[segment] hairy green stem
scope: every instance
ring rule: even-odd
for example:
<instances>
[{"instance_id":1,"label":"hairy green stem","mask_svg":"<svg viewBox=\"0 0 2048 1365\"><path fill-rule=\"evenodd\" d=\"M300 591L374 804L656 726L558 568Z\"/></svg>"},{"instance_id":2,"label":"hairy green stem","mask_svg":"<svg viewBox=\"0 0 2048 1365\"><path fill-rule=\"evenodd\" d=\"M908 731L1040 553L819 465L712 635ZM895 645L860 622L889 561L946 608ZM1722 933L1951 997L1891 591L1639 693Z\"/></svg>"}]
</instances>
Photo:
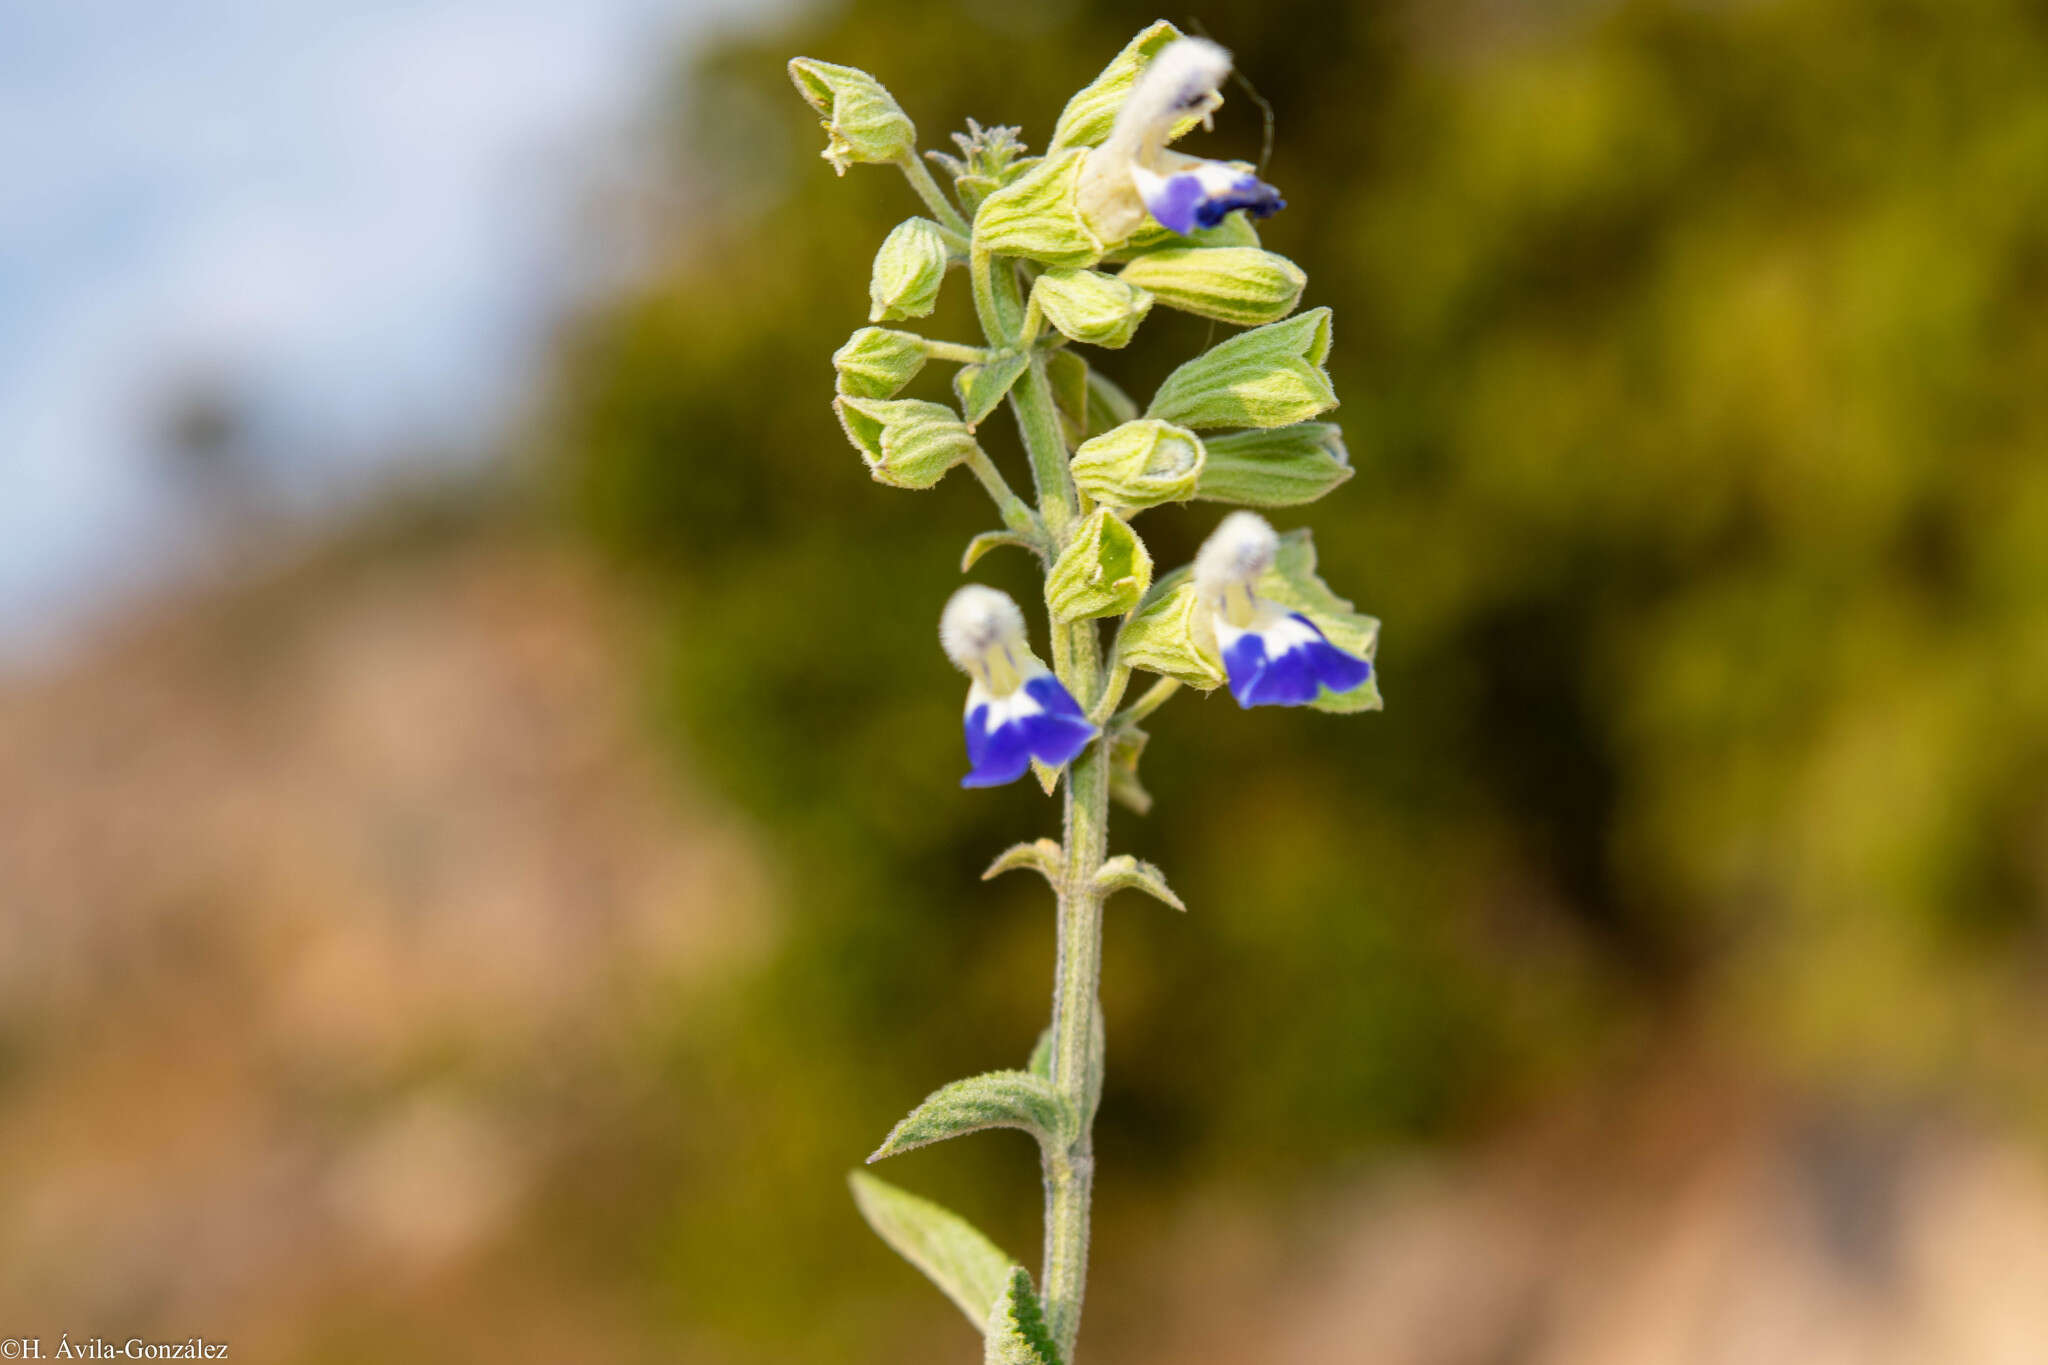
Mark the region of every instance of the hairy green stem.
<instances>
[{"instance_id":1,"label":"hairy green stem","mask_svg":"<svg viewBox=\"0 0 2048 1365\"><path fill-rule=\"evenodd\" d=\"M987 454L977 444L967 458L968 466L994 501L1007 528L1039 544L1042 555L1044 529L1036 515L1014 492Z\"/></svg>"},{"instance_id":2,"label":"hairy green stem","mask_svg":"<svg viewBox=\"0 0 2048 1365\"><path fill-rule=\"evenodd\" d=\"M969 236L971 227L948 199L914 149L905 153L897 163L913 188L943 227L963 239Z\"/></svg>"},{"instance_id":3,"label":"hairy green stem","mask_svg":"<svg viewBox=\"0 0 2048 1365\"><path fill-rule=\"evenodd\" d=\"M1065 1150L1045 1152L1045 1241L1040 1286L1049 1325L1066 1361L1071 1362L1084 1298L1093 1171L1092 1106L1099 1077L1091 1077L1101 1051L1098 1002L1102 933L1102 896L1094 881L1107 855L1108 746L1098 741L1068 767L1064 807L1064 864L1060 880L1052 1022L1053 1083L1082 1118L1075 1138ZM1042 355L1036 355L1010 396L1041 498L1041 513L1056 542L1065 545L1079 505ZM1099 635L1092 620L1052 624L1054 665L1067 689L1089 710L1114 701L1103 675ZM997 277L982 259L976 284L986 281L993 311L1000 315ZM1016 287L1014 273L1003 271L1012 292Z\"/></svg>"}]
</instances>

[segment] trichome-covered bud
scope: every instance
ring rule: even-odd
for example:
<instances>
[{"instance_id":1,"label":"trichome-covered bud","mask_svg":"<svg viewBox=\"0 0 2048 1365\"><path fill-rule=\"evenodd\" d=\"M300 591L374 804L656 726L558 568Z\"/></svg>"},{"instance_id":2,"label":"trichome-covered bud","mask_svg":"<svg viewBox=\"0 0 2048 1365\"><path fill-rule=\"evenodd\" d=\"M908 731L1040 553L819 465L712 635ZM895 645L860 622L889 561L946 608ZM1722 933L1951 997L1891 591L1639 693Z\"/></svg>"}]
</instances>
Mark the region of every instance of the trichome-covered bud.
<instances>
[{"instance_id":1,"label":"trichome-covered bud","mask_svg":"<svg viewBox=\"0 0 2048 1365\"><path fill-rule=\"evenodd\" d=\"M1290 259L1255 247L1171 248L1136 257L1121 273L1125 282L1147 289L1165 306L1223 322L1246 326L1277 322L1293 311L1306 284L1306 274Z\"/></svg>"},{"instance_id":2,"label":"trichome-covered bud","mask_svg":"<svg viewBox=\"0 0 2048 1365\"><path fill-rule=\"evenodd\" d=\"M1106 140L1091 150L1077 186L1077 208L1088 228L1104 242L1119 243L1143 227L1148 218L1179 235L1217 226L1232 211L1243 209L1249 217L1263 218L1286 206L1284 199L1247 164L1201 159L1170 151L1166 145L1195 121L1206 121L1221 102L1220 86L1232 70L1229 54L1217 44L1201 38L1180 38L1159 51L1137 76Z\"/></svg>"},{"instance_id":3,"label":"trichome-covered bud","mask_svg":"<svg viewBox=\"0 0 2048 1365\"><path fill-rule=\"evenodd\" d=\"M916 135L914 125L879 81L860 69L803 58L791 59L787 69L796 88L820 115L829 140L823 155L842 176L850 163L896 163L914 154Z\"/></svg>"},{"instance_id":4,"label":"trichome-covered bud","mask_svg":"<svg viewBox=\"0 0 2048 1365\"><path fill-rule=\"evenodd\" d=\"M969 458L978 449L970 431L951 408L921 400L871 399L842 395L834 400L834 408L847 435L878 482L910 490L932 487L947 471Z\"/></svg>"},{"instance_id":5,"label":"trichome-covered bud","mask_svg":"<svg viewBox=\"0 0 2048 1365\"><path fill-rule=\"evenodd\" d=\"M857 330L833 356L837 393L856 397L884 399L893 397L919 373L928 358L924 339L912 333L870 326Z\"/></svg>"},{"instance_id":6,"label":"trichome-covered bud","mask_svg":"<svg viewBox=\"0 0 2048 1365\"><path fill-rule=\"evenodd\" d=\"M1282 426L1312 418L1337 404L1325 366L1331 342L1329 308L1317 308L1297 317L1244 332L1221 343L1172 372L1156 392L1146 415L1200 429Z\"/></svg>"},{"instance_id":7,"label":"trichome-covered bud","mask_svg":"<svg viewBox=\"0 0 2048 1365\"><path fill-rule=\"evenodd\" d=\"M915 216L897 225L886 237L874 258L870 280L871 322L903 320L928 316L934 309L951 256L946 238L938 223Z\"/></svg>"},{"instance_id":8,"label":"trichome-covered bud","mask_svg":"<svg viewBox=\"0 0 2048 1365\"><path fill-rule=\"evenodd\" d=\"M1095 501L1126 512L1187 500L1195 494L1205 466L1204 442L1191 430L1154 419L1141 419L1124 423L1081 444L1070 462L1075 483Z\"/></svg>"},{"instance_id":9,"label":"trichome-covered bud","mask_svg":"<svg viewBox=\"0 0 2048 1365\"><path fill-rule=\"evenodd\" d=\"M1032 298L1048 322L1069 340L1113 349L1127 346L1153 304L1152 294L1116 275L1082 269L1050 269L1041 274L1032 287Z\"/></svg>"},{"instance_id":10,"label":"trichome-covered bud","mask_svg":"<svg viewBox=\"0 0 2048 1365\"><path fill-rule=\"evenodd\" d=\"M939 637L945 653L971 679L963 726L971 770L961 783L966 787L999 786L1023 776L1034 759L1055 769L1073 760L1099 733L1064 686L1030 650L1020 609L1006 593L973 583L957 590L943 609Z\"/></svg>"},{"instance_id":11,"label":"trichome-covered bud","mask_svg":"<svg viewBox=\"0 0 2048 1365\"><path fill-rule=\"evenodd\" d=\"M962 154L958 157L939 152L927 152L926 156L951 176L963 208L971 217L983 199L1021 174L1031 162L1016 127L999 125L984 128L971 118L967 122L967 133L952 133L952 139Z\"/></svg>"},{"instance_id":12,"label":"trichome-covered bud","mask_svg":"<svg viewBox=\"0 0 2048 1365\"><path fill-rule=\"evenodd\" d=\"M1265 508L1292 506L1314 501L1349 479L1353 473L1339 427L1332 423L1305 422L1281 427L1213 436L1205 442L1207 454L1195 495L1198 499Z\"/></svg>"},{"instance_id":13,"label":"trichome-covered bud","mask_svg":"<svg viewBox=\"0 0 2048 1365\"><path fill-rule=\"evenodd\" d=\"M1198 602L1206 609L1233 696L1243 708L1261 705L1299 706L1314 702L1326 691L1339 695L1361 687L1372 677L1371 662L1336 647L1308 617L1259 595L1258 580L1275 566L1280 541L1271 525L1254 513L1241 511L1228 515L1199 550L1191 575Z\"/></svg>"},{"instance_id":14,"label":"trichome-covered bud","mask_svg":"<svg viewBox=\"0 0 2048 1365\"><path fill-rule=\"evenodd\" d=\"M1047 573L1046 603L1057 620L1068 621L1123 614L1135 607L1151 584L1152 562L1148 550L1127 523L1106 508L1099 508L1082 524Z\"/></svg>"}]
</instances>

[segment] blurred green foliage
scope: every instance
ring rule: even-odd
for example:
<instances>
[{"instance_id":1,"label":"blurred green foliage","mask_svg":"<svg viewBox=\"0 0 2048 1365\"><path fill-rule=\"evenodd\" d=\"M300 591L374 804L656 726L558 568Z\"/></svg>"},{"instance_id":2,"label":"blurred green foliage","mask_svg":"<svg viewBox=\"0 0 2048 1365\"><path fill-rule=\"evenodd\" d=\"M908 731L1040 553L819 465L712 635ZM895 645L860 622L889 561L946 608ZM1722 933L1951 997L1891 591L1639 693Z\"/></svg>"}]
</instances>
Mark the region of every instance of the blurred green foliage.
<instances>
[{"instance_id":1,"label":"blurred green foliage","mask_svg":"<svg viewBox=\"0 0 2048 1365\"><path fill-rule=\"evenodd\" d=\"M2019 0L1841 0L1501 7L1226 0L1199 14L1274 108L1272 179L1291 200L1263 237L1310 273L1304 305L1336 308L1335 377L1358 477L1292 523L1314 523L1328 581L1383 619L1384 715L1348 719L1180 698L1151 726L1149 818L1120 813L1112 846L1160 862L1193 909L1184 920L1136 897L1112 905L1106 984L1112 1071L1100 1134L1104 1272L1118 1276L1122 1223L1204 1176L1286 1181L1395 1143L1453 1136L1678 1033L1705 1034L1770 1069L1866 1085L1939 1086L2032 1116L2047 1098L2040 1012L2048 825L2048 12ZM776 1321L823 1361L854 1322L884 1332L873 1288L924 1291L857 1227L839 1178L932 1085L1023 1058L1046 1011L1051 901L1036 883L974 881L995 851L1051 828L1057 809L1032 788L960 793L959 680L933 638L963 542L995 521L966 476L919 495L875 486L832 422L830 353L865 319L868 258L892 224L920 210L893 171L832 176L781 64L798 52L875 71L936 147L971 114L1042 142L1060 105L1154 10L859 1L711 53L682 84L676 168L696 207L671 269L583 321L566 349L557 396L559 484L577 519L667 604L651 695L676 748L756 816L777 859L790 941L772 971L666 1026L678 1102L675 1204L632 1211L630 1255L692 1287L677 1311L709 1332ZM990 1137L903 1159L888 1175L948 1201L1027 1254L1038 1234L1029 1143ZM1106 369L1140 395L1212 332L1162 311ZM1236 97L1191 151L1257 158L1264 129L1252 101ZM1188 558L1215 509L1147 515L1161 570ZM972 336L957 277L929 332ZM1023 597L1030 581L1001 551L976 574ZM1019 483L1024 468L999 416L988 442Z\"/></svg>"}]
</instances>

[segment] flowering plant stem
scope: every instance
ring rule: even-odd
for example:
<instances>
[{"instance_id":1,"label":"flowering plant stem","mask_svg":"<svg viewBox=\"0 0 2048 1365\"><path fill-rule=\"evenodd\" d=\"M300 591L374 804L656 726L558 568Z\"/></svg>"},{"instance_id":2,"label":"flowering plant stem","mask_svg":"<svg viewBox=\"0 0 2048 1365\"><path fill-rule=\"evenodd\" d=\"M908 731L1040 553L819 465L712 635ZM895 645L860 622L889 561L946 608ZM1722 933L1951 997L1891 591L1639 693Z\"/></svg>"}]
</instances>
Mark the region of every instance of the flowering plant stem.
<instances>
[{"instance_id":1,"label":"flowering plant stem","mask_svg":"<svg viewBox=\"0 0 2048 1365\"><path fill-rule=\"evenodd\" d=\"M1057 957L1050 1022L1026 1070L996 1070L941 1086L896 1126L869 1161L995 1126L1027 1130L1040 1144L1045 1203L1043 1266L1035 1286L1028 1272L956 1214L860 1173L852 1189L871 1227L945 1292L984 1333L984 1365L1072 1365L1084 1298L1094 1166L1092 1129L1105 1067L1100 985L1105 897L1129 888L1184 911L1158 867L1107 850L1111 795L1142 812L1151 802L1136 777L1145 720L1184 685L1207 691L1227 681L1238 704L1377 709L1370 659L1378 628L1317 579L1306 531L1282 535L1249 511L1226 517L1193 563L1154 583L1151 553L1129 523L1144 509L1201 496L1279 508L1314 499L1350 475L1336 427L1311 420L1336 403L1327 376L1329 310L1291 317L1306 279L1292 262L1259 248L1249 221L1282 207L1278 192L1242 165L1166 155L1165 144L1220 104L1228 54L1160 23L1142 32L1062 114L1046 156L1026 159L1015 129L968 126L959 158L934 157L953 174L957 208L916 155L914 127L877 80L859 70L799 57L791 79L825 121L829 162L897 165L932 216L899 223L877 253L869 287L875 322L928 316L951 266L965 262L984 345L966 345L870 326L834 354L840 425L879 483L920 490L963 464L992 497L1005 529L975 536L962 567L998 543L1030 549L1044 570L1052 669L1032 651L1023 610L1003 592L972 582L955 590L940 618L940 646L970 680L963 722L972 788L1006 784L1034 770L1050 793L1064 776L1063 839L1019 843L997 858L988 875L1023 867L1043 873L1057 894ZM1067 345L1119 348L1157 302L1250 329L1179 366L1143 410ZM1006 397L1029 461L1035 507L1012 489L973 433ZM956 408L897 395L932 360L957 364ZM1159 676L1135 702L1119 711L1134 668ZM1203 431L1220 435L1213 477Z\"/></svg>"}]
</instances>

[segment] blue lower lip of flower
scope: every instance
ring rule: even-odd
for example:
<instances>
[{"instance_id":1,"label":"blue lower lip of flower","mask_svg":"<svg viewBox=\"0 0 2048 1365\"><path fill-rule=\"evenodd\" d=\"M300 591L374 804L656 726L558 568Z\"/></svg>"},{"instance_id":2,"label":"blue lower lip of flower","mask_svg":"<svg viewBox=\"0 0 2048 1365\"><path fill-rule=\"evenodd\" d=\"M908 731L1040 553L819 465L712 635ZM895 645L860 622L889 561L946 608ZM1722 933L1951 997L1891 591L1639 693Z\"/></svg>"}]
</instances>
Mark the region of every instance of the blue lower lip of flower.
<instances>
[{"instance_id":1,"label":"blue lower lip of flower","mask_svg":"<svg viewBox=\"0 0 2048 1365\"><path fill-rule=\"evenodd\" d=\"M1185 235L1199 228L1214 228L1231 212L1242 208L1252 218L1267 218L1286 206L1278 190L1247 173L1220 190L1206 189L1200 176L1192 172L1169 176L1146 206L1156 221L1173 232Z\"/></svg>"},{"instance_id":2,"label":"blue lower lip of flower","mask_svg":"<svg viewBox=\"0 0 2048 1365\"><path fill-rule=\"evenodd\" d=\"M1333 693L1346 693L1364 684L1371 676L1371 663L1332 645L1306 617L1294 613L1288 619L1308 627L1315 637L1276 652L1269 652L1267 639L1257 631L1244 633L1223 652L1232 695L1244 709L1263 705L1298 706L1315 701L1324 687Z\"/></svg>"},{"instance_id":3,"label":"blue lower lip of flower","mask_svg":"<svg viewBox=\"0 0 2048 1365\"><path fill-rule=\"evenodd\" d=\"M964 788L1004 785L1024 775L1033 757L1055 768L1073 760L1099 733L1061 683L1052 674L1042 674L1025 682L1022 689L1040 708L1029 714L1015 716L991 725L991 704L977 706L965 716L965 738L971 770L961 781Z\"/></svg>"}]
</instances>

